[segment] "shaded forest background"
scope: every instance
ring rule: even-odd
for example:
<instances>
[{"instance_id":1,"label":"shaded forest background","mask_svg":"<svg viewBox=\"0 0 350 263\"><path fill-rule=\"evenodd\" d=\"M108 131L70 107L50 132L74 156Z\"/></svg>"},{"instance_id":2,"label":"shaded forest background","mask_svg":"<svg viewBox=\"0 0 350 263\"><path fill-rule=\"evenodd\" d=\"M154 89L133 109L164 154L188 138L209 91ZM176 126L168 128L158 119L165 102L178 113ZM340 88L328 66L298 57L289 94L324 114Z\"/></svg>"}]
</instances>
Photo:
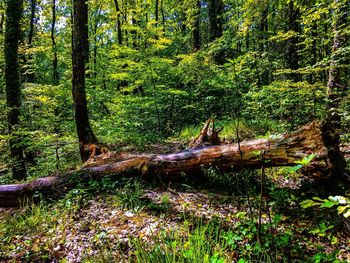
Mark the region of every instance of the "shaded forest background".
<instances>
[{"instance_id":1,"label":"shaded forest background","mask_svg":"<svg viewBox=\"0 0 350 263\"><path fill-rule=\"evenodd\" d=\"M0 262L7 262L211 262L350 262L350 202L348 172L350 165L350 0L342 0L43 0L0 0Z\"/></svg>"},{"instance_id":2,"label":"shaded forest background","mask_svg":"<svg viewBox=\"0 0 350 263\"><path fill-rule=\"evenodd\" d=\"M137 149L146 150L147 145L177 139L187 140L198 133L201 123L209 117L214 117L225 129L223 134L229 142L238 140L234 131L239 125L241 140L273 133L285 132L316 119L322 119L325 114L330 65L332 61L339 71L340 81L344 88L340 97L342 101L339 113L342 118L342 141L349 141L350 122L349 69L350 46L349 41L349 1L305 1L211 0L207 1L187 0L178 1L160 0L92 0L88 2L88 16L89 44L86 48L86 92L91 127L99 141L119 147L123 145L131 145ZM24 0L24 11L21 23L19 58L20 62L22 87L20 124L15 132L20 135L29 177L33 178L76 165L79 161L72 95L72 2L63 0ZM6 114L0 115L0 170L5 174L11 173L5 164L11 162L7 144L9 139ZM4 53L0 52L0 109L2 113L7 112L4 79ZM0 48L4 49L5 1L0 0ZM344 44L334 52L334 34L340 34ZM2 176L0 182L5 183L11 180L9 176ZM342 23L334 26L335 17L341 18Z\"/></svg>"}]
</instances>

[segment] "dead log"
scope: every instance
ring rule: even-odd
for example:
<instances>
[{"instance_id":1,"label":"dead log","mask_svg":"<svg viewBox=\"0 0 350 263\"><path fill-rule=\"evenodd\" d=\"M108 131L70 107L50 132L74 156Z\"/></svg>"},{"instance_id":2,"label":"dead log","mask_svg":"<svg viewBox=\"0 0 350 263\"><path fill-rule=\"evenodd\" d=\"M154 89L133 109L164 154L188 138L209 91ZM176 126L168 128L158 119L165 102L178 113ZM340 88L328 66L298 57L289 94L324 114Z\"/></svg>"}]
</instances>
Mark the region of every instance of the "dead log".
<instances>
[{"instance_id":1,"label":"dead log","mask_svg":"<svg viewBox=\"0 0 350 263\"><path fill-rule=\"evenodd\" d=\"M326 175L329 168L329 161L327 158L327 150L323 143L319 123L313 122L297 131L287 134L274 137L270 139L259 139L243 142L239 144L231 144L198 148L171 154L150 154L127 156L121 157L107 161L91 163L77 171L68 172L64 174L43 178L35 180L29 183L10 185L4 185L0 186L0 207L15 206L19 205L22 200L27 197L31 197L37 192L50 195L57 191L65 191L73 187L74 181L70 180L74 174L78 174L80 180L85 181L91 178L97 179L106 175L115 174L149 177L157 175L163 177L175 177L184 174L197 173L201 171L206 167L215 166L220 169L228 169L239 170L242 168L259 168L263 163L265 167L288 166L293 166L299 163L304 158L314 154L315 156L310 165L315 171L314 175Z\"/></svg>"},{"instance_id":2,"label":"dead log","mask_svg":"<svg viewBox=\"0 0 350 263\"><path fill-rule=\"evenodd\" d=\"M219 137L219 134L222 129L216 129L215 126L215 120L213 119L208 119L204 125L199 135L192 140L189 144L190 148L197 148L202 146L219 145L221 144L221 141Z\"/></svg>"}]
</instances>

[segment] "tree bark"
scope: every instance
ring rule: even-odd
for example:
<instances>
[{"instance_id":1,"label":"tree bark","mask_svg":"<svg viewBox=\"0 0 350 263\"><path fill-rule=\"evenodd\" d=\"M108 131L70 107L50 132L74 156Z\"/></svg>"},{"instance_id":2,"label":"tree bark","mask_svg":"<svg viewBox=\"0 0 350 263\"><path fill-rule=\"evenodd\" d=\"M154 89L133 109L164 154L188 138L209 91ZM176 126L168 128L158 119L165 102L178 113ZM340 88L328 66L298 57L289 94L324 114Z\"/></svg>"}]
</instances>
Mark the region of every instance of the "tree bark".
<instances>
[{"instance_id":1,"label":"tree bark","mask_svg":"<svg viewBox=\"0 0 350 263\"><path fill-rule=\"evenodd\" d=\"M4 31L4 24L5 18L4 9L4 5L3 0L0 0L0 13L1 11L0 16L0 34L2 35Z\"/></svg>"},{"instance_id":2,"label":"tree bark","mask_svg":"<svg viewBox=\"0 0 350 263\"><path fill-rule=\"evenodd\" d=\"M287 62L286 60L287 65L287 68L293 70L297 70L299 67L299 62L298 47L297 45L299 41L300 26L298 21L300 18L300 11L299 7L295 6L294 1L290 0L288 8L288 13L287 17L288 25L288 30L293 31L295 35L289 38L287 42L286 52ZM293 81L300 81L300 74L294 72L290 74Z\"/></svg>"},{"instance_id":3,"label":"tree bark","mask_svg":"<svg viewBox=\"0 0 350 263\"><path fill-rule=\"evenodd\" d=\"M159 0L155 0L155 17L156 25L158 25L159 19Z\"/></svg>"},{"instance_id":4,"label":"tree bark","mask_svg":"<svg viewBox=\"0 0 350 263\"><path fill-rule=\"evenodd\" d=\"M21 87L20 68L18 58L18 52L20 36L21 33L20 24L23 12L23 4L22 0L8 0L6 7L6 29L4 42L5 68L6 97L7 103L7 109L8 133L10 136L9 144L12 161L12 173L14 178L18 180L22 180L26 178L26 169L21 136L18 132L20 123L21 93Z\"/></svg>"},{"instance_id":5,"label":"tree bark","mask_svg":"<svg viewBox=\"0 0 350 263\"><path fill-rule=\"evenodd\" d=\"M35 28L35 19L37 3L36 0L31 0L30 3L30 21L28 35L27 45L29 49L31 49L33 44L33 40ZM25 59L25 63L29 65L30 66L28 70L24 73L24 76L25 82L34 82L35 80L35 76L34 71L31 65L33 64L33 56L30 52L27 57Z\"/></svg>"},{"instance_id":6,"label":"tree bark","mask_svg":"<svg viewBox=\"0 0 350 263\"><path fill-rule=\"evenodd\" d=\"M118 0L114 0L117 16L117 27L118 43L120 45L122 45L123 41L122 35L121 20L120 15L121 17L121 11L119 5Z\"/></svg>"},{"instance_id":7,"label":"tree bark","mask_svg":"<svg viewBox=\"0 0 350 263\"><path fill-rule=\"evenodd\" d=\"M218 38L222 36L223 30L223 21L222 17L223 11L223 4L222 0L209 0L208 3L208 7L209 27L209 41L211 42Z\"/></svg>"},{"instance_id":8,"label":"tree bark","mask_svg":"<svg viewBox=\"0 0 350 263\"><path fill-rule=\"evenodd\" d=\"M85 0L73 0L73 21L72 44L72 63L73 67L72 90L75 112L75 119L79 143L80 154L83 162L85 162L89 157L84 147L89 144L94 144L98 142L91 128L89 121L85 88L85 66L89 59L88 27L88 7Z\"/></svg>"},{"instance_id":9,"label":"tree bark","mask_svg":"<svg viewBox=\"0 0 350 263\"><path fill-rule=\"evenodd\" d=\"M160 7L162 17L162 21L163 31L165 34L166 30L166 25L165 21L166 23L166 18L164 8L164 0L161 0Z\"/></svg>"},{"instance_id":10,"label":"tree bark","mask_svg":"<svg viewBox=\"0 0 350 263\"><path fill-rule=\"evenodd\" d=\"M104 176L116 174L134 176L141 176L145 178L155 176L160 176L164 178L174 178L183 176L185 174L190 174L194 175L203 171L203 169L213 166L223 170L240 170L244 168L253 168L281 166L295 166L304 158L314 154L315 156L311 163L307 166L308 173L320 178L321 175L326 174L329 168L329 161L326 148L322 140L320 126L317 122L313 122L297 131L268 140L266 139L258 139L237 144L230 144L192 149L178 153L155 155L157 154L134 155L111 155L107 153L108 156L97 156L94 161L86 165L80 170L59 175L38 179L27 184L9 185L4 185L0 186L0 207L18 205L23 198L30 197L38 190L42 193L51 195L58 191L63 191L74 187L74 183L71 179L73 174L79 174L80 181L86 181L92 179L98 179Z\"/></svg>"},{"instance_id":11,"label":"tree bark","mask_svg":"<svg viewBox=\"0 0 350 263\"><path fill-rule=\"evenodd\" d=\"M209 34L209 42L212 42L223 35L223 23L224 25L223 16L224 6L222 0L209 0L208 3L208 12ZM216 51L213 55L213 59L217 64L221 65L225 63L227 53L225 49L221 47L220 49Z\"/></svg>"},{"instance_id":12,"label":"tree bark","mask_svg":"<svg viewBox=\"0 0 350 263\"><path fill-rule=\"evenodd\" d=\"M340 140L341 120L341 116L339 111L339 107L346 93L347 87L347 83L342 77L342 69L340 63L339 63L341 55L337 53L339 49L343 47L347 40L345 33L341 31L342 26L344 26L346 22L346 14L347 8L346 4L342 4L340 0L334 0L333 25L334 38L333 43L333 54L331 58L328 83L327 94L326 116L322 124L322 136L328 151L328 158L330 161L330 174L335 178L343 178L345 174L346 163L340 151Z\"/></svg>"},{"instance_id":13,"label":"tree bark","mask_svg":"<svg viewBox=\"0 0 350 263\"><path fill-rule=\"evenodd\" d=\"M268 31L268 15L269 8L268 4L265 5L261 13L261 15L259 27L259 47L260 55L264 52L269 52L268 47L267 35ZM265 86L263 85L268 85L270 81L270 74L268 69L263 67L262 68L261 77L259 77L260 81L260 85Z\"/></svg>"},{"instance_id":14,"label":"tree bark","mask_svg":"<svg viewBox=\"0 0 350 263\"><path fill-rule=\"evenodd\" d=\"M35 16L36 12L36 0L31 0L30 3L30 23L28 35L28 46L31 47L32 45L33 38L34 34Z\"/></svg>"},{"instance_id":15,"label":"tree bark","mask_svg":"<svg viewBox=\"0 0 350 263\"><path fill-rule=\"evenodd\" d=\"M193 43L193 51L197 51L201 48L200 35L200 25L201 7L201 2L200 0L196 0L196 7L195 5L196 12L194 20L194 23L192 31Z\"/></svg>"},{"instance_id":16,"label":"tree bark","mask_svg":"<svg viewBox=\"0 0 350 263\"><path fill-rule=\"evenodd\" d=\"M52 48L53 54L52 67L52 77L53 83L54 85L58 85L59 83L58 60L57 49L57 47L55 38L56 16L56 0L52 0L52 15L51 34Z\"/></svg>"}]
</instances>

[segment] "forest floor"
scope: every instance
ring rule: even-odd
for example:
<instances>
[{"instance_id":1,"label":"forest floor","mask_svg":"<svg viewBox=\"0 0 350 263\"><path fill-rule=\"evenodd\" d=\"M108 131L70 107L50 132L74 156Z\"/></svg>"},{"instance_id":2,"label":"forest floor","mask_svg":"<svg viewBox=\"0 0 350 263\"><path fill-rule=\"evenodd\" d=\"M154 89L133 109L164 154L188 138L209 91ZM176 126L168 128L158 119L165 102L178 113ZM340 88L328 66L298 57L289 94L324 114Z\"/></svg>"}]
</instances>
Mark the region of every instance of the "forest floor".
<instances>
[{"instance_id":1,"label":"forest floor","mask_svg":"<svg viewBox=\"0 0 350 263\"><path fill-rule=\"evenodd\" d=\"M0 262L136 262L224 262L257 260L261 262L278 262L292 260L319 262L350 261L350 237L342 230L340 217L335 213L303 210L298 203L304 194L298 190L302 181L301 177L287 179L280 177L269 188L268 208L264 200L260 215L260 196L252 192L248 195L238 193L239 180L234 193L220 190L220 186L208 191L208 185L184 183L153 185L133 179L125 179L114 183L108 180L101 183L91 181L89 186L73 189L63 199L34 205L28 205L21 209L0 209Z\"/></svg>"}]
</instances>

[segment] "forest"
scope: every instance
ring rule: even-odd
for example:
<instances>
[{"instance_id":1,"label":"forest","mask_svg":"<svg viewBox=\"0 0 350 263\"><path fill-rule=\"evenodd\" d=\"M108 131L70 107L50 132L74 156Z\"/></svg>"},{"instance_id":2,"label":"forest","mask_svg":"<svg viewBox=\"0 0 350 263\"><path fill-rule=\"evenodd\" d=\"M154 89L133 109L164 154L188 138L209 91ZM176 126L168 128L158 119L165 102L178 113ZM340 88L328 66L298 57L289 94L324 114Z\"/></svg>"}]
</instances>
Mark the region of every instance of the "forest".
<instances>
[{"instance_id":1,"label":"forest","mask_svg":"<svg viewBox=\"0 0 350 263\"><path fill-rule=\"evenodd\" d=\"M0 262L137 262L141 263L310 262L350 262L350 0L344 0L5 0L0 1Z\"/></svg>"}]
</instances>

